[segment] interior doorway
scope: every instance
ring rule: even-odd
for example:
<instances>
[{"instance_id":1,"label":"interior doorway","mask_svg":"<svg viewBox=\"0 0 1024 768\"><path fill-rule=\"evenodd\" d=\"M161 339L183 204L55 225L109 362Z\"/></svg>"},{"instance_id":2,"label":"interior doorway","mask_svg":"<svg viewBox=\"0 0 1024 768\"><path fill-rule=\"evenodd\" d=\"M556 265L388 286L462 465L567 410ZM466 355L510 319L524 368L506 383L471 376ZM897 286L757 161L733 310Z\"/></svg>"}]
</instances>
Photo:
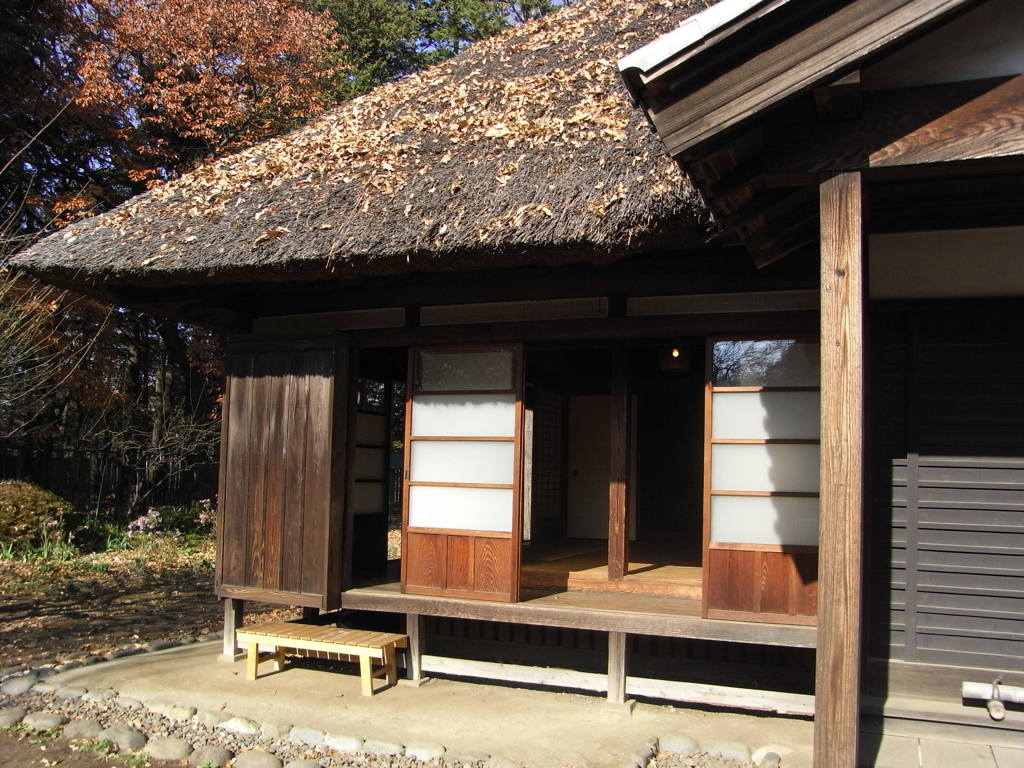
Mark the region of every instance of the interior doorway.
<instances>
[{"instance_id":1,"label":"interior doorway","mask_svg":"<svg viewBox=\"0 0 1024 768\"><path fill-rule=\"evenodd\" d=\"M626 366L627 400L626 471L628 562L623 579L609 579L609 487L614 443L624 437L612 424L613 398L623 396L612 392L613 356L609 347L583 346L526 350L527 395L525 412L523 588L627 592L697 599L701 596L703 441L703 341L687 343L634 343L621 358Z\"/></svg>"},{"instance_id":2,"label":"interior doorway","mask_svg":"<svg viewBox=\"0 0 1024 768\"><path fill-rule=\"evenodd\" d=\"M349 527L346 531L345 581L348 586L364 586L375 583L395 581L399 578L401 551L402 482L406 376L408 353L404 348L364 348L353 351L352 363L358 371L348 413L351 423L348 446L353 455L349 468L346 489Z\"/></svg>"}]
</instances>

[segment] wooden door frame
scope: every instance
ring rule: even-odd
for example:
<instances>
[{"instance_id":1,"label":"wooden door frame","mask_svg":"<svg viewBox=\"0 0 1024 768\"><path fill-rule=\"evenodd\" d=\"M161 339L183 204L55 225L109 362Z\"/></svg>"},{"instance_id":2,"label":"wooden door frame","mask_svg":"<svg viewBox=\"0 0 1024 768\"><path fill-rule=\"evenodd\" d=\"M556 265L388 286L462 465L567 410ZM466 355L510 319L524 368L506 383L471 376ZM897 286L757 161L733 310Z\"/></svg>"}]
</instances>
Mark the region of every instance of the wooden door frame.
<instances>
[{"instance_id":1,"label":"wooden door frame","mask_svg":"<svg viewBox=\"0 0 1024 768\"><path fill-rule=\"evenodd\" d=\"M719 341L763 341L792 340L798 342L822 344L820 338L806 333L795 333L786 335L770 334L735 334L707 336L705 340L704 431L702 526L703 530L701 614L703 618L734 619L752 621L777 622L784 617L787 623L815 624L815 617L789 616L772 613L766 614L719 610L710 607L710 592L708 579L711 547L711 501L713 494L711 486L713 393L724 389L714 385L712 373L714 346ZM820 547L805 545L762 545L752 544L733 547L718 547L714 549L739 549L750 551L796 554L816 554ZM724 391L822 391L820 386L774 387L757 386L745 387L730 387ZM775 495L794 498L816 496L820 499L820 491L816 494L797 492L781 492ZM781 442L788 444L821 444L821 440L815 441L793 439ZM771 440L766 439L760 444L771 444Z\"/></svg>"},{"instance_id":2,"label":"wooden door frame","mask_svg":"<svg viewBox=\"0 0 1024 768\"><path fill-rule=\"evenodd\" d=\"M400 584L403 592L418 594L518 602L520 597L523 509L522 501L523 469L522 465L524 417L523 399L525 386L524 345L520 342L498 343L491 344L456 344L418 345L409 347L406 388L402 506L402 550ZM438 351L469 352L487 350L509 350L512 354L512 386L510 390L499 390L503 394L514 394L513 478L512 487L512 524L510 533L453 529L412 529L412 533L441 533L486 538L509 539L511 553L509 578L510 590L508 597L498 597L494 594L459 591L454 593L446 588L435 589L408 585L409 521L409 502L411 481L412 423L413 398L418 394L457 394L462 392L451 390L421 392L415 388L416 356L421 351ZM497 393L498 390L475 390L464 394L478 394ZM467 437L466 442L482 439Z\"/></svg>"}]
</instances>

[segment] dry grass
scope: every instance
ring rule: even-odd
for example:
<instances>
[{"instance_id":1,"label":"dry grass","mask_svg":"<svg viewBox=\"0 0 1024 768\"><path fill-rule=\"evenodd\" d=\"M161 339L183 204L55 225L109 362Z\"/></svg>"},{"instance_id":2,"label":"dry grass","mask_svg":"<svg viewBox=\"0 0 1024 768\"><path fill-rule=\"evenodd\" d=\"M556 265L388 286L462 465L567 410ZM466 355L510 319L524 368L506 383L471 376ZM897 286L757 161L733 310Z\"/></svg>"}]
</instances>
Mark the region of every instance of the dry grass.
<instances>
[{"instance_id":1,"label":"dry grass","mask_svg":"<svg viewBox=\"0 0 1024 768\"><path fill-rule=\"evenodd\" d=\"M29 665L103 655L123 646L140 646L156 640L178 640L203 636L221 629L221 608L213 590L214 542L210 539L176 539L165 537L144 540L133 549L86 555L62 562L38 560L0 560L0 647L5 648L1 666ZM256 622L274 618L292 618L297 609L246 603L247 620Z\"/></svg>"}]
</instances>

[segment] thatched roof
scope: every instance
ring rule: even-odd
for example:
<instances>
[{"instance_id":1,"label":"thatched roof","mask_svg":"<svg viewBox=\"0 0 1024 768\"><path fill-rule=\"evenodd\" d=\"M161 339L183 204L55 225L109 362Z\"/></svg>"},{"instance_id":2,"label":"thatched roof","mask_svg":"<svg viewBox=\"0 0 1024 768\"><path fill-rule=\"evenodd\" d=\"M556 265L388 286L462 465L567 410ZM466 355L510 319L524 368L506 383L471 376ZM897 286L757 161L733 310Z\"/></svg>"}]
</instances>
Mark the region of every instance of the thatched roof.
<instances>
[{"instance_id":1,"label":"thatched roof","mask_svg":"<svg viewBox=\"0 0 1024 768\"><path fill-rule=\"evenodd\" d=\"M628 100L616 70L617 58L660 35L706 4L695 0L588 0L473 46L460 56L327 112L302 129L213 162L102 215L69 226L16 257L15 264L61 284L161 286L318 278L573 261L608 262L664 238L704 232L707 214L689 184Z\"/></svg>"}]
</instances>

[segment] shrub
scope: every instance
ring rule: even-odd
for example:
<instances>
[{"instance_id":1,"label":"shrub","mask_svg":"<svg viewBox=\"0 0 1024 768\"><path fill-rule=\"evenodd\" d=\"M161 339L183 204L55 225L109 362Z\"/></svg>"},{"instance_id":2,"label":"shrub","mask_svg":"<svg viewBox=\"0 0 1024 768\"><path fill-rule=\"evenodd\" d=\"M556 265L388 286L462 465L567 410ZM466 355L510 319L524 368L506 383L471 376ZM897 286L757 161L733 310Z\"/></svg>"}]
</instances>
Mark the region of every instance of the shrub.
<instances>
[{"instance_id":1,"label":"shrub","mask_svg":"<svg viewBox=\"0 0 1024 768\"><path fill-rule=\"evenodd\" d=\"M0 541L4 542L4 551L16 552L51 551L55 541L66 541L65 522L74 513L71 503L50 491L28 482L15 480L1 480L0 485Z\"/></svg>"},{"instance_id":2,"label":"shrub","mask_svg":"<svg viewBox=\"0 0 1024 768\"><path fill-rule=\"evenodd\" d=\"M167 506L147 508L146 513L131 521L126 528L128 537L147 536L156 537L168 535L172 536L189 535L206 535L213 531L215 520L213 500L205 499L187 507Z\"/></svg>"}]
</instances>

